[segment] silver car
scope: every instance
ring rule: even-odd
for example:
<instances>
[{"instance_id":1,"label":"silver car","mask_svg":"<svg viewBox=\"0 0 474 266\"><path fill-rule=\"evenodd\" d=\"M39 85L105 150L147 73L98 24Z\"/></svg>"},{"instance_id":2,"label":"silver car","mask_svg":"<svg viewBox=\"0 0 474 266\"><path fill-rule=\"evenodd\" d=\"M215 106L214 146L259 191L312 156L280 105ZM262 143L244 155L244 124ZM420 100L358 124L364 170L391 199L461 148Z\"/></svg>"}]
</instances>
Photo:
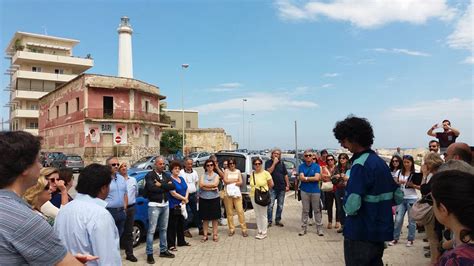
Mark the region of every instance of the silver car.
<instances>
[{"instance_id":1,"label":"silver car","mask_svg":"<svg viewBox=\"0 0 474 266\"><path fill-rule=\"evenodd\" d=\"M147 169L152 169L154 168L156 159L159 156L146 156L133 163L130 168ZM169 169L169 163L167 159L165 157L165 170L168 171Z\"/></svg>"},{"instance_id":2,"label":"silver car","mask_svg":"<svg viewBox=\"0 0 474 266\"><path fill-rule=\"evenodd\" d=\"M193 160L193 164L196 166L199 166L204 164L206 160L208 160L209 159L211 154L208 152L196 152L189 155L189 157Z\"/></svg>"}]
</instances>

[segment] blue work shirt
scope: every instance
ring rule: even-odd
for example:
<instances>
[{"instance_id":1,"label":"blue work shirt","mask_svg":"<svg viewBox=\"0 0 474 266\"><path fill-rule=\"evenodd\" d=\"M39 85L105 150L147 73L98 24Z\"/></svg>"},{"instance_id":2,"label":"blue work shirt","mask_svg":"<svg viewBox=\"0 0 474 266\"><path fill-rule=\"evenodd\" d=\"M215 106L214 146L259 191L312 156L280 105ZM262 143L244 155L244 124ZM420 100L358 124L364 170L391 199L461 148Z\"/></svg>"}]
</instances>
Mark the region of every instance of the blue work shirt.
<instances>
[{"instance_id":1,"label":"blue work shirt","mask_svg":"<svg viewBox=\"0 0 474 266\"><path fill-rule=\"evenodd\" d=\"M392 176L389 168L384 160L377 155L374 151L370 149L360 153L355 153L351 159L352 165L349 171L349 179L346 188L346 193L344 201L344 209L347 215L345 220L344 229L344 237L351 240L380 242L393 240L394 223L392 213L392 206L396 205L396 201L403 200L403 194L399 189Z\"/></svg>"},{"instance_id":2,"label":"blue work shirt","mask_svg":"<svg viewBox=\"0 0 474 266\"><path fill-rule=\"evenodd\" d=\"M179 177L181 181L180 183L176 181L176 180L172 178L171 180L175 187L175 189L174 191L184 197L186 196L186 192L188 187L186 182L183 177ZM172 196L170 192L168 196L169 201L169 205L170 209L172 209L179 205L181 202L182 201Z\"/></svg>"},{"instance_id":3,"label":"blue work shirt","mask_svg":"<svg viewBox=\"0 0 474 266\"><path fill-rule=\"evenodd\" d=\"M107 208L117 208L124 207L124 196L127 195L127 185L125 180L124 177L117 173L115 178L111 176L112 180L109 186L110 190L108 195L105 201L107 202Z\"/></svg>"},{"instance_id":4,"label":"blue work shirt","mask_svg":"<svg viewBox=\"0 0 474 266\"><path fill-rule=\"evenodd\" d=\"M309 165L306 164L306 162L299 166L298 172L298 176L301 172L306 177L312 177L321 172L320 170L320 166L317 164L313 162ZM303 191L307 193L321 193L319 186L319 182L317 181L313 181L315 182L300 182L300 187L301 191Z\"/></svg>"},{"instance_id":5,"label":"blue work shirt","mask_svg":"<svg viewBox=\"0 0 474 266\"><path fill-rule=\"evenodd\" d=\"M99 257L99 260L89 261L86 265L122 265L119 247L119 234L112 215L104 208L107 204L105 201L98 198L93 198L85 194L78 193L74 200L62 207L55 220L54 229L57 234L70 253L75 254L79 253L88 254Z\"/></svg>"}]
</instances>

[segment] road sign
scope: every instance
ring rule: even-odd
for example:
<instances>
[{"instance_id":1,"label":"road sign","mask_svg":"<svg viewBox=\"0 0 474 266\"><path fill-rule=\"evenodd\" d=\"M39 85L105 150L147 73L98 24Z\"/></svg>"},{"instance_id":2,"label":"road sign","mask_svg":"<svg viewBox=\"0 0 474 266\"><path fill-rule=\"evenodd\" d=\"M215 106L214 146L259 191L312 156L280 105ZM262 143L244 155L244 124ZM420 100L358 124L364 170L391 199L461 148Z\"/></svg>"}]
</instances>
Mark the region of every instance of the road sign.
<instances>
[{"instance_id":1,"label":"road sign","mask_svg":"<svg viewBox=\"0 0 474 266\"><path fill-rule=\"evenodd\" d=\"M120 136L116 136L115 138L115 142L118 144L120 144L122 139L121 138Z\"/></svg>"}]
</instances>

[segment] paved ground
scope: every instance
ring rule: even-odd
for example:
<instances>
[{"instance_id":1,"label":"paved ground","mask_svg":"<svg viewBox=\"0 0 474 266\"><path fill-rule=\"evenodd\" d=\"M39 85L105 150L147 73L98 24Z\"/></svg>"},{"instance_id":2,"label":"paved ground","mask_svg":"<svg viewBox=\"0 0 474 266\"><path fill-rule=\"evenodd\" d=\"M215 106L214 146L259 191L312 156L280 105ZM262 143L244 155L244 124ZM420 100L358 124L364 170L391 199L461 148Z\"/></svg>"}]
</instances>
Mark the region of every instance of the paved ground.
<instances>
[{"instance_id":1,"label":"paved ground","mask_svg":"<svg viewBox=\"0 0 474 266\"><path fill-rule=\"evenodd\" d=\"M253 229L249 229L249 238L243 238L238 230L233 237L227 237L227 226L219 226L219 243L209 241L201 244L197 235L197 229L192 230L194 237L186 240L191 243L192 247L180 247L174 259L165 259L159 258L156 252L160 241L156 239L154 244L156 264L161 265L344 265L342 235L336 233L335 229L325 231L324 237L316 236L315 227L310 228L306 236L299 236L301 212L301 203L294 198L294 192L289 192L286 197L282 221L286 227L269 227L268 238L264 240L256 240L254 237L257 232ZM429 260L424 258L422 247L427 244L422 241L423 235L417 233L414 247L406 248L404 239L397 246L386 248L383 262L387 265L428 265ZM146 265L145 243L141 243L135 250L135 256L140 260L136 263L132 263L123 259L124 265ZM248 223L255 224L254 212L251 210L246 213L246 219ZM327 226L327 215L323 212L323 221ZM407 235L407 230L405 225L401 239ZM234 217L236 224L238 217ZM126 257L122 251L123 258Z\"/></svg>"}]
</instances>

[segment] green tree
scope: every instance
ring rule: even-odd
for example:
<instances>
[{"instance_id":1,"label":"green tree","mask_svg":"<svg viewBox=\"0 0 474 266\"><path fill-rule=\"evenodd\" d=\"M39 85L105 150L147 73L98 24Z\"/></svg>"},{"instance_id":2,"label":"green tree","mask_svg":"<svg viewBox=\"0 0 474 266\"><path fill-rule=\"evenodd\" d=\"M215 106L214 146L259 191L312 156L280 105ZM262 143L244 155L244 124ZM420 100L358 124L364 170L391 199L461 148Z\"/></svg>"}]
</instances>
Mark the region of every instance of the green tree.
<instances>
[{"instance_id":1,"label":"green tree","mask_svg":"<svg viewBox=\"0 0 474 266\"><path fill-rule=\"evenodd\" d=\"M182 136L179 132L175 130L170 130L172 131L165 131L163 132L161 137L160 146L161 154L167 155L170 154L174 154L178 151L182 149Z\"/></svg>"}]
</instances>

